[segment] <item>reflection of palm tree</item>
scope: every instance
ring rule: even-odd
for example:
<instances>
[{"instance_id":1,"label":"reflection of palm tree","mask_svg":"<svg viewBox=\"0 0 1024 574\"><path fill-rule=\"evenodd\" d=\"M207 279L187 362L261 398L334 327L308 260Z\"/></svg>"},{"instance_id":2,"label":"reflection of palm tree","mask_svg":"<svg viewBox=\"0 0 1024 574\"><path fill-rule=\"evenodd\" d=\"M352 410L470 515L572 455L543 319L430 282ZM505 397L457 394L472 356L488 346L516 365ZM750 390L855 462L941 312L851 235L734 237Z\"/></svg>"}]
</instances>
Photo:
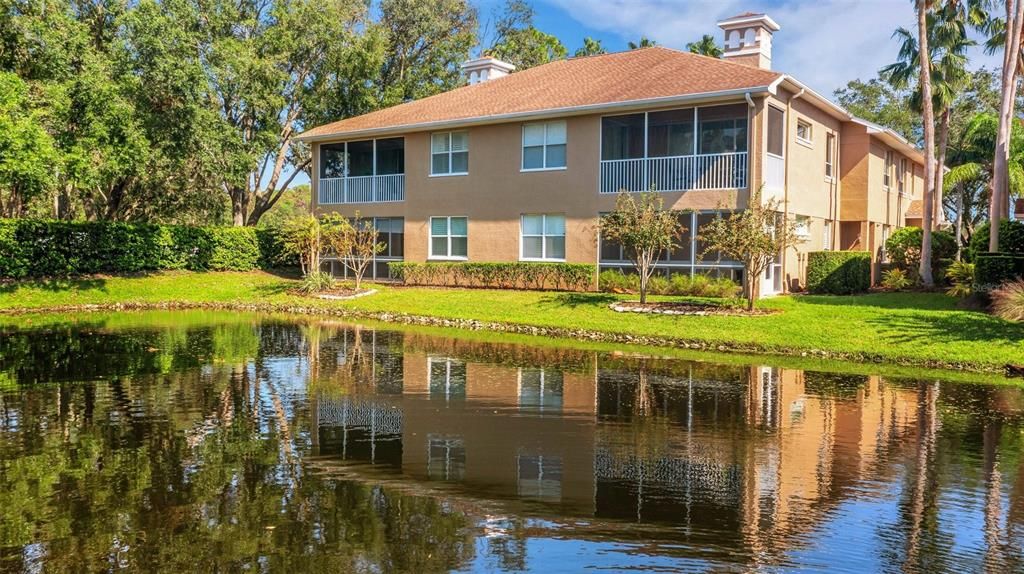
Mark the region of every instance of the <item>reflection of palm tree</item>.
<instances>
[{"instance_id":1,"label":"reflection of palm tree","mask_svg":"<svg viewBox=\"0 0 1024 574\"><path fill-rule=\"evenodd\" d=\"M926 515L936 511L937 487L933 484L935 473L930 471L934 465L938 424L937 402L939 394L938 383L928 384L922 383L919 388L918 415L918 436L917 467L913 482L912 497L910 507L905 516L911 523L906 541L905 570L919 570L921 559L922 532L927 524L936 525L937 521L926 521Z\"/></svg>"},{"instance_id":2,"label":"reflection of palm tree","mask_svg":"<svg viewBox=\"0 0 1024 574\"><path fill-rule=\"evenodd\" d=\"M998 448L1001 436L1001 422L993 416L985 425L983 439L984 467L986 486L984 513L984 532L986 552L984 560L987 570L994 571L999 571L1006 567L1000 540L1001 491L1002 479L999 467L999 457Z\"/></svg>"}]
</instances>

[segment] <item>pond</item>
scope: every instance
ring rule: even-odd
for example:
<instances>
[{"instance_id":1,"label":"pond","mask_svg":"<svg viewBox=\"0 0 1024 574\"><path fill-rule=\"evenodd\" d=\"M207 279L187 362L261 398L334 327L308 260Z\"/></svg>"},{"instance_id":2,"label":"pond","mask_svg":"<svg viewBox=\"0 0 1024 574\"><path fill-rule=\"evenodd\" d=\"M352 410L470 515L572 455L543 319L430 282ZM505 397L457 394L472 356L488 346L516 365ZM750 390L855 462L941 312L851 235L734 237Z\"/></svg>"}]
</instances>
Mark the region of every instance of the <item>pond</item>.
<instances>
[{"instance_id":1,"label":"pond","mask_svg":"<svg viewBox=\"0 0 1024 574\"><path fill-rule=\"evenodd\" d=\"M1024 389L1013 386L794 369L733 359L727 363L641 356L628 349L561 346L557 342L395 329L295 317L193 312L154 312L25 318L0 329L0 571L86 571L551 572L781 571L786 570L864 572L1021 571L1024 563Z\"/></svg>"}]
</instances>

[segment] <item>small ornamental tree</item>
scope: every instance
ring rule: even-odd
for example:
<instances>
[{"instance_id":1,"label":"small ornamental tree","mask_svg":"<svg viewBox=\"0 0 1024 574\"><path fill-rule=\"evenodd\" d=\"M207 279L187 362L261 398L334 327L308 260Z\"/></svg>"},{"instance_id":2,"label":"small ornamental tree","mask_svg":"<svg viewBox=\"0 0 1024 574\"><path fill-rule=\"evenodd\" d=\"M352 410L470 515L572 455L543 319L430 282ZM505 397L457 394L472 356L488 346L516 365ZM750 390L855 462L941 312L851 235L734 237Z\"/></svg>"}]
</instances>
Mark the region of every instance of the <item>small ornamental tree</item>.
<instances>
[{"instance_id":1,"label":"small ornamental tree","mask_svg":"<svg viewBox=\"0 0 1024 574\"><path fill-rule=\"evenodd\" d=\"M743 294L747 301L747 309L752 310L757 297L760 278L778 255L801 240L796 232L796 221L784 221L779 208L780 201L772 199L762 202L762 192L759 188L752 195L747 209L733 213L726 217L718 217L700 228L699 237L707 247L700 257L709 252L716 251L742 262L744 266Z\"/></svg>"},{"instance_id":2,"label":"small ornamental tree","mask_svg":"<svg viewBox=\"0 0 1024 574\"><path fill-rule=\"evenodd\" d=\"M320 221L311 215L305 216L299 216L286 220L282 226L280 236L283 249L298 256L304 278L320 270L320 258L323 245Z\"/></svg>"},{"instance_id":3,"label":"small ornamental tree","mask_svg":"<svg viewBox=\"0 0 1024 574\"><path fill-rule=\"evenodd\" d=\"M358 211L353 219L346 218L336 214L324 217L325 235L325 242L328 248L336 255L338 259L353 275L356 290L360 289L362 279L368 266L373 262L375 256L386 249L386 244L378 241L378 234L374 226L373 220L368 218L361 218Z\"/></svg>"},{"instance_id":4,"label":"small ornamental tree","mask_svg":"<svg viewBox=\"0 0 1024 574\"><path fill-rule=\"evenodd\" d=\"M640 277L640 303L646 303L649 281L656 263L662 255L678 246L678 241L685 230L679 219L680 211L663 209L663 199L655 192L651 191L640 194L638 198L624 191L617 197L615 210L603 216L600 222L600 232L604 239L620 243L623 247L626 255L634 265Z\"/></svg>"}]
</instances>

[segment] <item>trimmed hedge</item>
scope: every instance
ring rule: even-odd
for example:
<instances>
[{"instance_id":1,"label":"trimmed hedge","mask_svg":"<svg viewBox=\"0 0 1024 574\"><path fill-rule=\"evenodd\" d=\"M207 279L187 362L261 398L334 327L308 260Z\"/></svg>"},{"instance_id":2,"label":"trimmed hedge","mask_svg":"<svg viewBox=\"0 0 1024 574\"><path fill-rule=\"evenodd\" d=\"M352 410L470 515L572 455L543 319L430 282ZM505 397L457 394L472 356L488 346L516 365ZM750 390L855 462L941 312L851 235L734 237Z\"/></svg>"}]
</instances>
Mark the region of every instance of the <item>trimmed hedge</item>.
<instances>
[{"instance_id":1,"label":"trimmed hedge","mask_svg":"<svg viewBox=\"0 0 1024 574\"><path fill-rule=\"evenodd\" d=\"M16 220L0 220L0 277L13 278L82 275L100 273L127 273L145 271L185 269L194 271L213 270L245 271L259 268L268 262L285 260L280 251L280 242L269 237L260 239L260 232L252 228L171 226L109 222L72 222L20 219Z\"/></svg>"},{"instance_id":2,"label":"trimmed hedge","mask_svg":"<svg viewBox=\"0 0 1024 574\"><path fill-rule=\"evenodd\" d=\"M916 275L920 264L920 256L923 237L923 230L918 227L904 227L894 231L886 242L885 249L892 264L896 267L910 272ZM953 234L940 230L934 230L932 234L932 269L937 271L945 267L947 262L955 257L956 251L956 240ZM942 277L942 272L937 272L936 276Z\"/></svg>"},{"instance_id":3,"label":"trimmed hedge","mask_svg":"<svg viewBox=\"0 0 1024 574\"><path fill-rule=\"evenodd\" d=\"M1015 279L1024 277L1024 255L1005 253L977 253L975 260L974 286L976 291L989 291Z\"/></svg>"},{"instance_id":4,"label":"trimmed hedge","mask_svg":"<svg viewBox=\"0 0 1024 574\"><path fill-rule=\"evenodd\" d=\"M1002 220L1000 224L1000 253L1024 255L1024 222L1013 220ZM974 260L979 254L985 254L989 252L990 222L985 222L974 231L967 249L967 256L969 260Z\"/></svg>"},{"instance_id":5,"label":"trimmed hedge","mask_svg":"<svg viewBox=\"0 0 1024 574\"><path fill-rule=\"evenodd\" d=\"M579 291L593 290L597 266L590 264L540 263L513 262L507 263L435 262L421 263L395 262L389 264L392 276L407 285L418 285L456 287L478 287L512 289L549 289Z\"/></svg>"},{"instance_id":6,"label":"trimmed hedge","mask_svg":"<svg viewBox=\"0 0 1024 574\"><path fill-rule=\"evenodd\" d=\"M820 251L809 253L807 265L807 287L809 292L819 294L833 294L841 295L867 291L871 285L871 256L869 252L861 251Z\"/></svg>"}]
</instances>

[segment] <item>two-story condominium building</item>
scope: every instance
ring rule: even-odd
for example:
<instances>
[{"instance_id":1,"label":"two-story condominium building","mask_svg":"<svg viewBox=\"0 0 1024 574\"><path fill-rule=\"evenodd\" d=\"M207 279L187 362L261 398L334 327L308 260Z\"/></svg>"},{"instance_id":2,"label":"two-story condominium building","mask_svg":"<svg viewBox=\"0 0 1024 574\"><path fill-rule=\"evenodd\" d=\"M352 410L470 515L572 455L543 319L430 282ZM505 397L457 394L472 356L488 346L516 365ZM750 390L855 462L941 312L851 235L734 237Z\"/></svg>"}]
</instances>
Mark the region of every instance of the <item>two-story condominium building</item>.
<instances>
[{"instance_id":1,"label":"two-story condominium building","mask_svg":"<svg viewBox=\"0 0 1024 574\"><path fill-rule=\"evenodd\" d=\"M766 15L746 13L719 23L725 34L725 56L717 59L659 47L557 61L522 71L490 57L465 63L468 85L447 92L310 129L299 137L313 146L312 187L314 212L372 217L387 247L372 270L375 278L387 278L391 261L558 261L599 264L602 269L630 267L619 245L598 239L599 215L613 209L618 192L658 191L668 208L682 210L687 230L679 246L660 261L664 273L706 273L743 279L741 264L704 251L697 229L721 212L745 208L753 190L762 186L764 196L778 199L785 216L795 220L804 242L779 257L761 282L763 295L799 289L805 275L806 252L827 249L867 249L880 261L886 235L904 224L922 189L922 153L891 130L856 118L789 75L771 70L771 38L778 25Z\"/></svg>"}]
</instances>

